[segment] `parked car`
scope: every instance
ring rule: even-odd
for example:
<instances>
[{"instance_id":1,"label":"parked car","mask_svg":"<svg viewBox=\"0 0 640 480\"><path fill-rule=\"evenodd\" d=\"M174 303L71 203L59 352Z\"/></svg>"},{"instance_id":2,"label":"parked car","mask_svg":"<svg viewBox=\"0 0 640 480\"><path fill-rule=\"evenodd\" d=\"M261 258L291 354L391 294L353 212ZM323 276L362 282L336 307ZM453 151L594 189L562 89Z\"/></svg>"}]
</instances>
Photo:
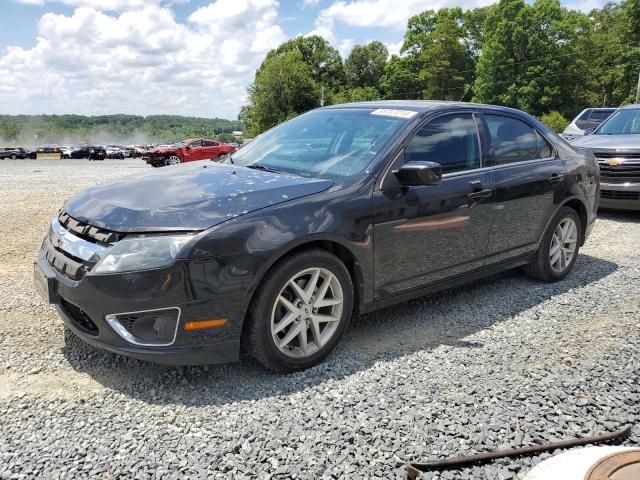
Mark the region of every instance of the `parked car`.
<instances>
[{"instance_id":1,"label":"parked car","mask_svg":"<svg viewBox=\"0 0 640 480\"><path fill-rule=\"evenodd\" d=\"M565 129L562 136L569 141L573 140L577 137L584 135L585 130L594 129L616 111L616 108L588 108L579 113Z\"/></svg>"},{"instance_id":2,"label":"parked car","mask_svg":"<svg viewBox=\"0 0 640 480\"><path fill-rule=\"evenodd\" d=\"M71 158L71 153L78 148L72 145L63 145L65 146L60 146L61 156L63 159L67 159Z\"/></svg>"},{"instance_id":3,"label":"parked car","mask_svg":"<svg viewBox=\"0 0 640 480\"><path fill-rule=\"evenodd\" d=\"M70 158L77 159L103 160L107 157L107 152L105 148L100 146L87 146L78 147L70 152Z\"/></svg>"},{"instance_id":4,"label":"parked car","mask_svg":"<svg viewBox=\"0 0 640 480\"><path fill-rule=\"evenodd\" d=\"M28 151L21 147L6 147L4 148L0 148L0 159L26 159L29 155Z\"/></svg>"},{"instance_id":5,"label":"parked car","mask_svg":"<svg viewBox=\"0 0 640 480\"><path fill-rule=\"evenodd\" d=\"M593 153L577 151L533 117L514 109L461 103L390 101L339 105L314 110L271 129L220 162L200 161L174 169L132 176L89 189L71 198L51 224L38 256L34 275L37 289L57 309L69 329L90 344L137 358L171 364L195 364L237 360L242 349L275 371L295 371L317 364L333 350L354 314L367 312L507 269L524 266L529 276L546 281L559 281L570 272L596 218L598 191L597 165Z\"/></svg>"},{"instance_id":6,"label":"parked car","mask_svg":"<svg viewBox=\"0 0 640 480\"><path fill-rule=\"evenodd\" d=\"M116 145L110 145L105 148L106 152L106 158L115 159L124 159L125 157L124 147Z\"/></svg>"},{"instance_id":7,"label":"parked car","mask_svg":"<svg viewBox=\"0 0 640 480\"><path fill-rule=\"evenodd\" d=\"M210 159L215 159L235 151L234 147L228 144L209 139L190 139L170 146L163 146L146 151L143 155L143 159L147 163L155 167L178 164L197 160Z\"/></svg>"},{"instance_id":8,"label":"parked car","mask_svg":"<svg viewBox=\"0 0 640 480\"><path fill-rule=\"evenodd\" d=\"M601 177L600 207L631 210L640 210L640 104L623 106L592 132L574 141L573 146L587 149L593 152L599 164Z\"/></svg>"}]
</instances>

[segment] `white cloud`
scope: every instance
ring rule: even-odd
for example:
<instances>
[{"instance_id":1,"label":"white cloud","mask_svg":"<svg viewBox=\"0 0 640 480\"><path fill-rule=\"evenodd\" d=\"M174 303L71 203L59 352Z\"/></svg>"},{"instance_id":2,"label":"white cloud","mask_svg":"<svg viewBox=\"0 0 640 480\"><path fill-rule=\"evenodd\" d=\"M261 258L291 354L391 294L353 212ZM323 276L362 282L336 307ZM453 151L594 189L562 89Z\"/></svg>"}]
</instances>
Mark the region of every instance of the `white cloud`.
<instances>
[{"instance_id":1,"label":"white cloud","mask_svg":"<svg viewBox=\"0 0 640 480\"><path fill-rule=\"evenodd\" d=\"M147 2L142 6L120 12L110 12L86 6L76 8L72 15L44 14L38 23L38 36L34 48L7 47L0 55L0 102L3 106L3 113L66 113L93 114L117 112L143 114L169 113L198 116L235 118L246 95L246 88L267 51L287 39L277 23L277 0L219 0L195 10L186 23L177 22L171 9L158 3ZM123 4L126 0L106 0L99 3ZM65 0L67 2L92 3L88 0ZM130 5L139 0L129 0Z\"/></svg>"},{"instance_id":2,"label":"white cloud","mask_svg":"<svg viewBox=\"0 0 640 480\"><path fill-rule=\"evenodd\" d=\"M74 7L86 7L106 11L121 11L141 8L152 5L156 5L161 3L171 3L172 0L163 1L165 0L13 0L19 3L34 5L43 5L46 3L59 3Z\"/></svg>"},{"instance_id":3,"label":"white cloud","mask_svg":"<svg viewBox=\"0 0 640 480\"><path fill-rule=\"evenodd\" d=\"M389 28L401 33L406 27L407 22L410 17L427 9L435 10L445 7L459 5L458 0L438 0L427 3L423 0L337 0L320 12L316 20L314 32L321 34L329 40L336 37L333 31L336 22L340 22L352 27ZM494 3L496 0L472 0L464 3L464 7L469 9Z\"/></svg>"}]
</instances>

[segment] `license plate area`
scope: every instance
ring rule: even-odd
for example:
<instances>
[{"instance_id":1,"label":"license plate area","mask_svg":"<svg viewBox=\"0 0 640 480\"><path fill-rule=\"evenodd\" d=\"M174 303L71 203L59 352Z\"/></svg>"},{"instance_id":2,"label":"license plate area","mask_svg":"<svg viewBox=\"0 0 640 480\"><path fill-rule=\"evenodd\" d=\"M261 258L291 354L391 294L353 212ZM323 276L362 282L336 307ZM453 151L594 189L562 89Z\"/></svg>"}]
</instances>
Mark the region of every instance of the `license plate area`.
<instances>
[{"instance_id":1,"label":"license plate area","mask_svg":"<svg viewBox=\"0 0 640 480\"><path fill-rule=\"evenodd\" d=\"M39 266L37 263L34 263L34 286L39 295L50 304L55 304L59 303L59 297L57 293L56 280L54 276L47 275Z\"/></svg>"}]
</instances>

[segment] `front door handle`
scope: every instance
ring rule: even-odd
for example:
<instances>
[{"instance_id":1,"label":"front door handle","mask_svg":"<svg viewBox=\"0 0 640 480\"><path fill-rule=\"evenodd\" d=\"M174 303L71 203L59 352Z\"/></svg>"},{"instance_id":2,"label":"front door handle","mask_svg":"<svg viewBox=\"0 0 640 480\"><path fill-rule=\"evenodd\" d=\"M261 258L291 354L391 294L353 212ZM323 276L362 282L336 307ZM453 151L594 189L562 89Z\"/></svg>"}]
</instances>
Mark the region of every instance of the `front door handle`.
<instances>
[{"instance_id":1,"label":"front door handle","mask_svg":"<svg viewBox=\"0 0 640 480\"><path fill-rule=\"evenodd\" d=\"M558 183L564 180L564 175L553 173L547 180L551 183Z\"/></svg>"}]
</instances>

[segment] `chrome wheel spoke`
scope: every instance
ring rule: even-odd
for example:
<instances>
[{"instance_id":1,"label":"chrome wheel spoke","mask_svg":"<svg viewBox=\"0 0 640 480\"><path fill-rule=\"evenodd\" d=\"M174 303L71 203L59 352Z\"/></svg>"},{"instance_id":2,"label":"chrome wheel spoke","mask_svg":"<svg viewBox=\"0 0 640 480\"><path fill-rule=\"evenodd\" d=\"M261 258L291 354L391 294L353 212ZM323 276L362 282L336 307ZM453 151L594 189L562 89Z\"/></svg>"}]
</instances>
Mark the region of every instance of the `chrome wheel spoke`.
<instances>
[{"instance_id":1,"label":"chrome wheel spoke","mask_svg":"<svg viewBox=\"0 0 640 480\"><path fill-rule=\"evenodd\" d=\"M299 314L291 312L289 312L275 325L272 331L273 335L278 333L288 326L295 320L299 317Z\"/></svg>"},{"instance_id":2,"label":"chrome wheel spoke","mask_svg":"<svg viewBox=\"0 0 640 480\"><path fill-rule=\"evenodd\" d=\"M320 276L320 269L315 269L305 288L305 296L306 294L305 302L310 302L310 300L313 296Z\"/></svg>"},{"instance_id":3,"label":"chrome wheel spoke","mask_svg":"<svg viewBox=\"0 0 640 480\"><path fill-rule=\"evenodd\" d=\"M307 299L305 291L300 286L297 282L296 280L290 280L288 284L289 285L290 285L296 294L297 298L302 301L306 303Z\"/></svg>"},{"instance_id":4,"label":"chrome wheel spoke","mask_svg":"<svg viewBox=\"0 0 640 480\"><path fill-rule=\"evenodd\" d=\"M311 329L314 342L317 346L321 347L323 344L321 335L319 322L312 318L310 324Z\"/></svg>"},{"instance_id":5,"label":"chrome wheel spoke","mask_svg":"<svg viewBox=\"0 0 640 480\"><path fill-rule=\"evenodd\" d=\"M336 316L330 315L314 314L311 319L320 323L324 323L335 322L339 320L340 318Z\"/></svg>"},{"instance_id":6,"label":"chrome wheel spoke","mask_svg":"<svg viewBox=\"0 0 640 480\"><path fill-rule=\"evenodd\" d=\"M299 321L298 323L293 325L289 330L285 336L280 342L280 347L288 347L291 342L298 336L303 328L306 330L306 323L303 321Z\"/></svg>"},{"instance_id":7,"label":"chrome wheel spoke","mask_svg":"<svg viewBox=\"0 0 640 480\"><path fill-rule=\"evenodd\" d=\"M317 300L314 304L315 309L316 308L320 308L337 305L341 304L344 300L337 298L325 298L321 300Z\"/></svg>"}]
</instances>

